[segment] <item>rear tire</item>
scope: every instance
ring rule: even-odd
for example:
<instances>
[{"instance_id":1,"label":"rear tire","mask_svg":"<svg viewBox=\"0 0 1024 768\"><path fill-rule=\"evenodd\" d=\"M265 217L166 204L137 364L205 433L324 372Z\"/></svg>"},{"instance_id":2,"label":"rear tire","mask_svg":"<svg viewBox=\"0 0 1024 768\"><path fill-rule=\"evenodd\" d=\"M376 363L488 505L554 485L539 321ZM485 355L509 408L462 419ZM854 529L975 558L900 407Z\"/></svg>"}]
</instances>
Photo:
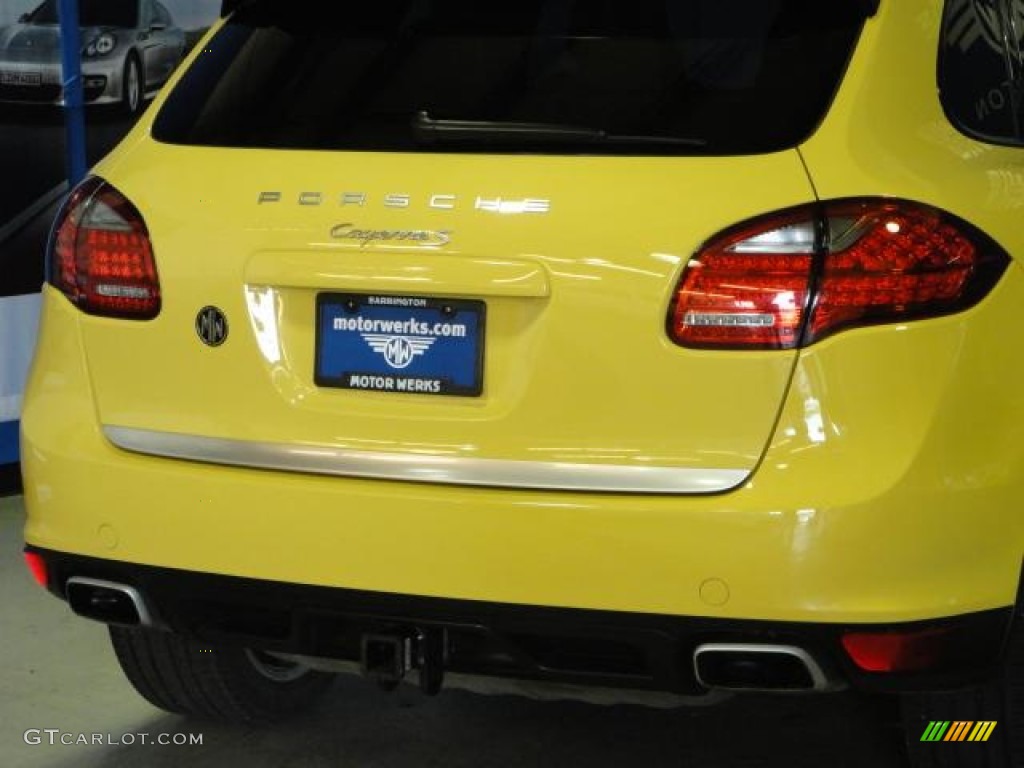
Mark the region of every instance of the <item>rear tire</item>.
<instances>
[{"instance_id":1,"label":"rear tire","mask_svg":"<svg viewBox=\"0 0 1024 768\"><path fill-rule=\"evenodd\" d=\"M319 701L331 686L334 676L275 658L260 652L232 646L214 646L172 633L112 626L109 630L114 651L123 671L137 692L158 708L179 714L234 723L274 722L309 709Z\"/></svg>"}]
</instances>

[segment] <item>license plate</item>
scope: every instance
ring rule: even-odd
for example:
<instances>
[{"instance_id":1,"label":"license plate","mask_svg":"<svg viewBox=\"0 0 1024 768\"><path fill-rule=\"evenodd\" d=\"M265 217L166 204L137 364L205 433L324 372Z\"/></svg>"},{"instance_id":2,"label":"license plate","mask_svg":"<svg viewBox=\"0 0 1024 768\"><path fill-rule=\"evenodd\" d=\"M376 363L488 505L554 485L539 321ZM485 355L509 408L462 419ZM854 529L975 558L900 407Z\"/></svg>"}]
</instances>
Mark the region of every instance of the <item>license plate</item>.
<instances>
[{"instance_id":1,"label":"license plate","mask_svg":"<svg viewBox=\"0 0 1024 768\"><path fill-rule=\"evenodd\" d=\"M22 86L37 86L41 85L41 74L37 72L14 72L6 71L0 73L0 84Z\"/></svg>"},{"instance_id":2,"label":"license plate","mask_svg":"<svg viewBox=\"0 0 1024 768\"><path fill-rule=\"evenodd\" d=\"M352 294L320 294L317 303L317 327L315 381L321 386L394 393L477 396L482 392L485 305L483 301L399 296Z\"/></svg>"}]
</instances>

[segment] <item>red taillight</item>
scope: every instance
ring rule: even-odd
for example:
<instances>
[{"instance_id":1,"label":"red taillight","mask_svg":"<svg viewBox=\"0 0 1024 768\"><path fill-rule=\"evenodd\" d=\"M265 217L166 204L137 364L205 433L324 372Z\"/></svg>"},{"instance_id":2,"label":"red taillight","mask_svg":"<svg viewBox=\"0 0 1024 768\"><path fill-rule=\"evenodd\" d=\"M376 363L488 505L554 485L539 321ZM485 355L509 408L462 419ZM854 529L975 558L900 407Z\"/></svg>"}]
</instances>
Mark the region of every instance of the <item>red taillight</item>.
<instances>
[{"instance_id":1,"label":"red taillight","mask_svg":"<svg viewBox=\"0 0 1024 768\"><path fill-rule=\"evenodd\" d=\"M814 222L801 210L787 216L758 221L734 230L714 240L690 261L678 288L671 323L672 337L684 346L703 347L786 349L798 345L808 300L816 238Z\"/></svg>"},{"instance_id":2,"label":"red taillight","mask_svg":"<svg viewBox=\"0 0 1024 768\"><path fill-rule=\"evenodd\" d=\"M997 281L1009 259L995 243L970 225L931 207L905 201L869 199L842 201L795 209L734 228L713 239L691 259L677 289L670 320L670 336L680 345L700 348L783 349L804 346L847 327L932 317L964 309L979 301Z\"/></svg>"},{"instance_id":3,"label":"red taillight","mask_svg":"<svg viewBox=\"0 0 1024 768\"><path fill-rule=\"evenodd\" d=\"M35 581L41 586L45 588L48 586L48 573L45 561L41 556L33 552L25 552L24 555L25 562Z\"/></svg>"},{"instance_id":4,"label":"red taillight","mask_svg":"<svg viewBox=\"0 0 1024 768\"><path fill-rule=\"evenodd\" d=\"M973 303L967 289L972 278L985 280L982 243L975 243L962 226L934 209L912 204L891 202L851 202L829 206L830 242L809 330L809 340L816 340L845 327L875 322L893 322L948 313Z\"/></svg>"},{"instance_id":5,"label":"red taillight","mask_svg":"<svg viewBox=\"0 0 1024 768\"><path fill-rule=\"evenodd\" d=\"M161 303L159 282L147 227L138 210L117 190L99 178L91 177L75 188L58 217L51 245L50 262L50 281L81 309L92 314L147 319L158 315Z\"/></svg>"}]
</instances>

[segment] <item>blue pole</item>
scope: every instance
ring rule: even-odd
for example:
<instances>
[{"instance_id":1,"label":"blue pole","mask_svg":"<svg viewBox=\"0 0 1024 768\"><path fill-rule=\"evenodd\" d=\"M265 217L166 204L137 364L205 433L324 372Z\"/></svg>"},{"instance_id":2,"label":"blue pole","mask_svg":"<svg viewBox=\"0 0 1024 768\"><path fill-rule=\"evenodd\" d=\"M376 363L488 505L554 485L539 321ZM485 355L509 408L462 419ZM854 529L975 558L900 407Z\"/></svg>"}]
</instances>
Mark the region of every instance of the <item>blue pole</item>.
<instances>
[{"instance_id":1,"label":"blue pole","mask_svg":"<svg viewBox=\"0 0 1024 768\"><path fill-rule=\"evenodd\" d=\"M73 186L83 179L86 173L86 160L83 87L81 73L81 43L79 25L78 0L59 0L59 16L61 35L62 70L66 133L66 154L68 181Z\"/></svg>"}]
</instances>

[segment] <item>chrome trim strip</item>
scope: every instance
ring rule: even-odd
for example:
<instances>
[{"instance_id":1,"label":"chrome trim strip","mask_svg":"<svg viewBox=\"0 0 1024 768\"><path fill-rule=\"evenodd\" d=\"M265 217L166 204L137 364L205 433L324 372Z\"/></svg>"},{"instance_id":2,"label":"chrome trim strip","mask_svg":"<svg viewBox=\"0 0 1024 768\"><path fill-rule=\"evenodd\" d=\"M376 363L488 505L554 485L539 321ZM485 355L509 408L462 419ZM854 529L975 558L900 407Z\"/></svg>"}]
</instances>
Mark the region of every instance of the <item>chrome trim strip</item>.
<instances>
[{"instance_id":1,"label":"chrome trim strip","mask_svg":"<svg viewBox=\"0 0 1024 768\"><path fill-rule=\"evenodd\" d=\"M760 691L759 690L776 692L787 690L799 691L810 690L821 692L834 689L834 687L817 661L809 652L797 646L770 644L746 643L706 643L697 647L693 655L694 673L698 682L707 688L729 690ZM698 659L702 653L758 653L789 656L795 658L802 663L808 672L812 682L811 689L796 689L739 687L733 688L710 685L701 678Z\"/></svg>"},{"instance_id":2,"label":"chrome trim strip","mask_svg":"<svg viewBox=\"0 0 1024 768\"><path fill-rule=\"evenodd\" d=\"M744 482L751 472L744 469L705 469L524 461L363 451L316 445L307 446L216 438L106 425L102 430L109 441L119 448L140 454L243 467L326 475L442 484L567 491L658 494L707 494L731 490Z\"/></svg>"}]
</instances>

